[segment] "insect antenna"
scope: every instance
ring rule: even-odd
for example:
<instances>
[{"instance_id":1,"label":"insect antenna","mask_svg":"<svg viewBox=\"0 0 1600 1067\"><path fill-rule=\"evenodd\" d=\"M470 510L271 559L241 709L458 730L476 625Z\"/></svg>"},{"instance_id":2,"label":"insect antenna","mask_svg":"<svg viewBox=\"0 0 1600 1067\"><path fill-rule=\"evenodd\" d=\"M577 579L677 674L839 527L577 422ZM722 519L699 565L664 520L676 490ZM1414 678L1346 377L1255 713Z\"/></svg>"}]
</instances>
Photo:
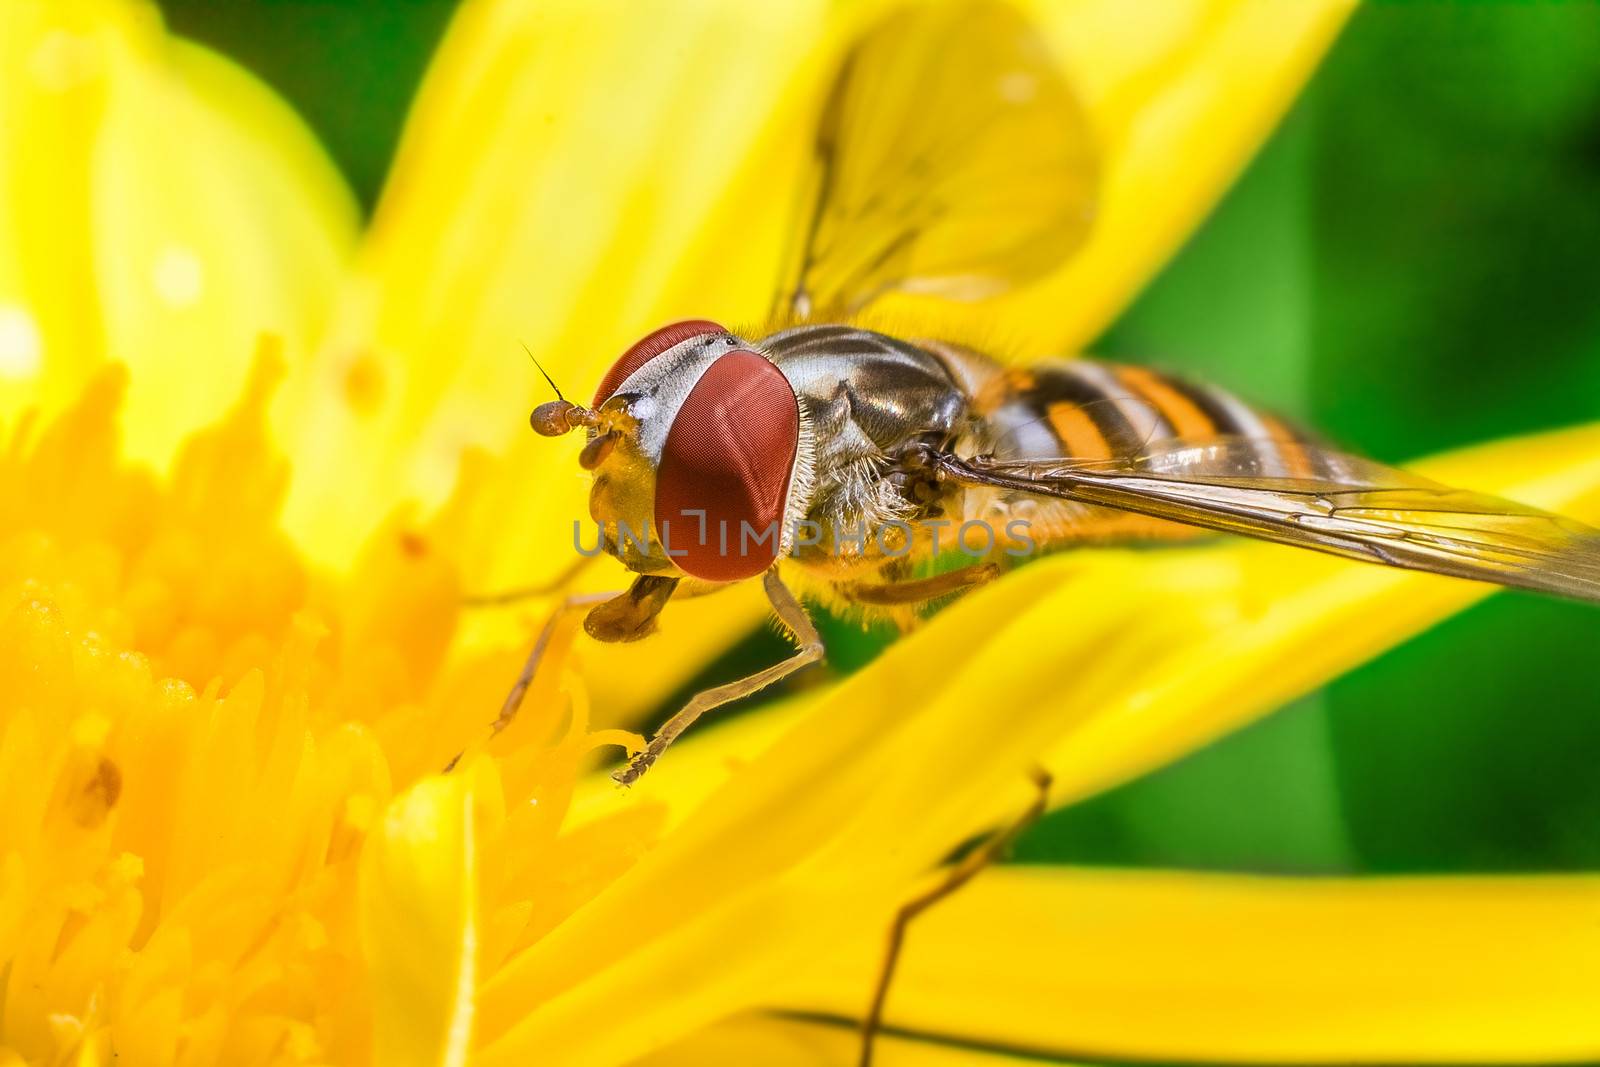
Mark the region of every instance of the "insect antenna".
<instances>
[{"instance_id":1,"label":"insect antenna","mask_svg":"<svg viewBox=\"0 0 1600 1067\"><path fill-rule=\"evenodd\" d=\"M526 342L519 342L535 366L556 394L558 400L564 401L565 397L552 378L539 362Z\"/></svg>"},{"instance_id":2,"label":"insect antenna","mask_svg":"<svg viewBox=\"0 0 1600 1067\"><path fill-rule=\"evenodd\" d=\"M599 425L600 419L597 413L567 400L552 378L539 362L527 344L523 341L522 346L538 370L556 394L557 399L539 405L530 416L530 426L542 436L560 436L579 426L592 427Z\"/></svg>"}]
</instances>

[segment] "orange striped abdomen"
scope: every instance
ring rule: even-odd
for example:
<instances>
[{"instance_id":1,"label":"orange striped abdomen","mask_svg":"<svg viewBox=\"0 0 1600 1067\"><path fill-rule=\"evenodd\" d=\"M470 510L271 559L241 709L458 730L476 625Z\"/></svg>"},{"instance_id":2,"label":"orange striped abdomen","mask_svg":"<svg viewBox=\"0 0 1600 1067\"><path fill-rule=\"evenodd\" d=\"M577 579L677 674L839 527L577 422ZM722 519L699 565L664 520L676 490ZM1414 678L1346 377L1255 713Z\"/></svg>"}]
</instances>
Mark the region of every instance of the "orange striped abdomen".
<instances>
[{"instance_id":1,"label":"orange striped abdomen","mask_svg":"<svg viewBox=\"0 0 1600 1067\"><path fill-rule=\"evenodd\" d=\"M1176 443L1201 443L1220 436L1241 437L1260 442L1265 467L1281 466L1286 476L1302 473L1288 469L1296 460L1296 449L1278 449L1273 446L1309 440L1282 420L1253 407L1217 387L1197 385L1148 368L1084 360L1058 360L1002 371L989 381L977 396L974 408L986 427L986 449L1001 459L1030 460L1057 457L1091 460L1138 456L1152 447L1169 447Z\"/></svg>"},{"instance_id":2,"label":"orange striped abdomen","mask_svg":"<svg viewBox=\"0 0 1600 1067\"><path fill-rule=\"evenodd\" d=\"M983 427L973 451L990 453L1000 460L1037 460L1061 457L1086 461L1136 458L1153 448L1167 449L1177 444L1200 444L1219 437L1246 438L1258 445L1262 470L1290 477L1307 475L1300 449L1279 447L1308 439L1284 422L1215 387L1198 385L1147 368L1081 359L1046 361L1030 367L1002 370L987 381L975 397L974 410ZM1170 539L1196 536L1197 530L1168 522L1078 505L1066 507L1008 499L1008 506L1034 512L1034 537L1041 540L1151 538Z\"/></svg>"}]
</instances>

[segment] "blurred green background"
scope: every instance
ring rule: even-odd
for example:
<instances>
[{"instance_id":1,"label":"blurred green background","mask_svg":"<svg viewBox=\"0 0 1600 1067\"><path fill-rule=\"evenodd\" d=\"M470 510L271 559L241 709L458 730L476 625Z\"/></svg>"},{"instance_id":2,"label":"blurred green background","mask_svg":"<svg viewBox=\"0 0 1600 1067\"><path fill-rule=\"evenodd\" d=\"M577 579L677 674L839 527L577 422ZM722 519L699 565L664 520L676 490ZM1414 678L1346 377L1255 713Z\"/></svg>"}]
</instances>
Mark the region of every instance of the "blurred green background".
<instances>
[{"instance_id":1,"label":"blurred green background","mask_svg":"<svg viewBox=\"0 0 1600 1067\"><path fill-rule=\"evenodd\" d=\"M1393 461L1483 439L1600 418L1600 4L1376 3L1360 10L1291 115L1198 235L1098 344L1098 354L1165 366L1227 385L1316 427L1354 449ZM1269 871L1424 871L1600 869L1600 610L1505 592L1293 706L1158 773L1045 819L1018 846L1016 861L1190 866ZM170 25L244 62L292 101L317 129L367 205L375 200L409 100L454 5L436 0L383 2L166 0ZM886 638L834 622L824 627L835 669L849 670L871 659ZM707 670L720 681L783 652L775 638L761 635Z\"/></svg>"}]
</instances>

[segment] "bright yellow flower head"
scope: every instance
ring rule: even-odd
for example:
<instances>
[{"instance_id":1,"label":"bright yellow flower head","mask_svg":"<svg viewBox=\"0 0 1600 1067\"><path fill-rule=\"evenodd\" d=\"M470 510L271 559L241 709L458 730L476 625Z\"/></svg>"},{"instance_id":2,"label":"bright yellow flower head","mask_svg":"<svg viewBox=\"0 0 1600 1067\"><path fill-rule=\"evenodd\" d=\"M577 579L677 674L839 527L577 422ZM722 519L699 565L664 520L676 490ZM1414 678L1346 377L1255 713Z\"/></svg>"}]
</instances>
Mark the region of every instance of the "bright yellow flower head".
<instances>
[{"instance_id":1,"label":"bright yellow flower head","mask_svg":"<svg viewBox=\"0 0 1600 1067\"><path fill-rule=\"evenodd\" d=\"M891 916L962 844L1021 810L1029 765L1044 763L1061 804L1142 773L1274 707L1485 594L1485 589L1262 546L1227 544L1158 554L1092 550L1041 562L959 603L847 682L689 740L631 793L582 777L594 749L637 739L589 726L586 671L612 717L657 698L755 616L738 602L683 613L658 641L678 667L635 647L626 669L560 630L516 724L486 746L482 734L523 657L521 620L468 621L463 594L531 581L556 568L583 491L566 449L521 434L531 375L514 342L552 353L557 380L589 383L634 332L680 312L757 317L773 289L806 126L842 46L880 5L483 3L464 5L429 74L377 216L353 252L351 202L314 142L270 94L223 60L166 37L148 5L17 0L0 18L0 214L15 237L0 259L0 1065L848 1063ZM918 926L891 1000L882 1063L1005 1063L1013 1057L918 1040L917 1033L1056 1055L1276 1060L1582 1057L1600 1047L1591 980L1600 961L1592 879L1494 878L1366 884L1056 870L990 872ZM1119 3L1037 3L1032 8L1076 80L1106 158L1104 216L1083 255L1039 286L984 310L1034 349L1081 344L1174 247L1259 142L1339 27L1344 2L1187 3L1140 21ZM1600 428L1583 428L1440 458L1424 473L1579 514L1600 515ZM651 164L669 148L708 162L693 178ZM713 253L737 259L711 281L694 266Z\"/></svg>"}]
</instances>

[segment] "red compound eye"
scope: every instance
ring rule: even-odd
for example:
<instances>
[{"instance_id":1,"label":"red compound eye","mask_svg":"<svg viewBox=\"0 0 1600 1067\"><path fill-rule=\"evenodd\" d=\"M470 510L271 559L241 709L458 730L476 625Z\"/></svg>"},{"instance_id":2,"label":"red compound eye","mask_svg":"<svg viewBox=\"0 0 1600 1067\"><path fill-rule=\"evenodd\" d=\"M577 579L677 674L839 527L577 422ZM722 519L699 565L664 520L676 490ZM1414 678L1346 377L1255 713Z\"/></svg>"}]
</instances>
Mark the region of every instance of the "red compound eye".
<instances>
[{"instance_id":1,"label":"red compound eye","mask_svg":"<svg viewBox=\"0 0 1600 1067\"><path fill-rule=\"evenodd\" d=\"M726 329L718 324L707 320L686 320L657 329L634 344L613 364L599 384L592 407L598 408L612 395L621 383L651 359L682 342L701 335L727 333Z\"/></svg>"},{"instance_id":2,"label":"red compound eye","mask_svg":"<svg viewBox=\"0 0 1600 1067\"><path fill-rule=\"evenodd\" d=\"M773 364L754 352L737 350L716 359L693 387L668 431L658 471L654 514L658 535L664 536L676 566L691 576L713 581L733 581L761 574L778 554L786 495L798 445L799 415L796 397L786 378Z\"/></svg>"}]
</instances>

